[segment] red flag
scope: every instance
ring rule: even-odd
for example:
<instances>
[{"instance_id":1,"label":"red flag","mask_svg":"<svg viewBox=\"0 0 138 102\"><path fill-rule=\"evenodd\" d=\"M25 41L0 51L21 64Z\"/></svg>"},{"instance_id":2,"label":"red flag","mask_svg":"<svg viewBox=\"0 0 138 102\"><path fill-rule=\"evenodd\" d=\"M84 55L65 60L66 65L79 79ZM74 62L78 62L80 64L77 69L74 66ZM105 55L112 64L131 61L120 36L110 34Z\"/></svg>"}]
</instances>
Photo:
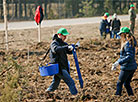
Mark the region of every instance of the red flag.
<instances>
[{"instance_id":1,"label":"red flag","mask_svg":"<svg viewBox=\"0 0 138 102\"><path fill-rule=\"evenodd\" d=\"M41 6L38 6L35 13L35 17L34 18L37 24L40 24L43 19L44 14L43 16L43 10Z\"/></svg>"}]
</instances>

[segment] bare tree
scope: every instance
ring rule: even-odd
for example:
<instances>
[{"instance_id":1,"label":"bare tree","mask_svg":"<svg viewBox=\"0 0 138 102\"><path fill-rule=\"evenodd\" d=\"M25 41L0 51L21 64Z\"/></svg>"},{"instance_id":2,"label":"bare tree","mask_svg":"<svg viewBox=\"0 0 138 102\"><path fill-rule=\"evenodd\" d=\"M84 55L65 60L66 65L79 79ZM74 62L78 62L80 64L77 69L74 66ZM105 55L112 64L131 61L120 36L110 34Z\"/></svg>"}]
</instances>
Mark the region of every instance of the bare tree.
<instances>
[{"instance_id":1,"label":"bare tree","mask_svg":"<svg viewBox=\"0 0 138 102\"><path fill-rule=\"evenodd\" d=\"M8 47L8 31L7 18L7 11L6 0L3 0L3 6L4 18L4 24L5 34L6 46L7 52L9 48Z\"/></svg>"}]
</instances>

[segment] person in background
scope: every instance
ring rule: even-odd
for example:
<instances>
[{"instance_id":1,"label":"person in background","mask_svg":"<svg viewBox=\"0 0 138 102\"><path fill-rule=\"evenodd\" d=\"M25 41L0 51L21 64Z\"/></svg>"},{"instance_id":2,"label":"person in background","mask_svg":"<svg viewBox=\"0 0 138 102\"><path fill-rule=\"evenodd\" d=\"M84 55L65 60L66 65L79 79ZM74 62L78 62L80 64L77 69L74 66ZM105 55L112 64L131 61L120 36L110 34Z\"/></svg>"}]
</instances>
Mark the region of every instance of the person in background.
<instances>
[{"instance_id":1,"label":"person in background","mask_svg":"<svg viewBox=\"0 0 138 102\"><path fill-rule=\"evenodd\" d=\"M114 13L112 22L111 22L112 36L113 39L115 35L115 38L119 39L120 38L117 34L120 30L121 24L120 20L117 18L117 14L115 13Z\"/></svg>"},{"instance_id":2,"label":"person in background","mask_svg":"<svg viewBox=\"0 0 138 102\"><path fill-rule=\"evenodd\" d=\"M110 70L116 70L116 68L119 64L121 67L120 66L121 70L118 81L117 82L117 89L115 95L120 95L121 97L122 87L123 83L125 87L129 96L132 95L134 95L133 91L130 85L131 80L135 71L137 68L137 66L135 58L135 48L137 44L135 37L130 33L130 29L127 27L123 27L118 34L119 35L121 36L121 43L120 58L112 65L112 69Z\"/></svg>"},{"instance_id":3,"label":"person in background","mask_svg":"<svg viewBox=\"0 0 138 102\"><path fill-rule=\"evenodd\" d=\"M110 24L107 19L109 17L109 13L106 12L102 18L102 21L101 19L99 30L100 30L101 38L104 39L106 38L106 34L110 32L110 25ZM110 37L111 37L111 33L110 33Z\"/></svg>"},{"instance_id":4,"label":"person in background","mask_svg":"<svg viewBox=\"0 0 138 102\"><path fill-rule=\"evenodd\" d=\"M130 8L128 12L130 20L130 22L129 26L130 30L132 33L133 34L134 34L135 22L136 17L136 13L134 8L134 4L132 4L131 3Z\"/></svg>"},{"instance_id":5,"label":"person in background","mask_svg":"<svg viewBox=\"0 0 138 102\"><path fill-rule=\"evenodd\" d=\"M58 63L59 67L59 73L53 76L53 80L51 84L47 90L45 91L48 92L55 91L58 87L60 83L61 79L63 79L65 83L66 83L69 88L70 91L72 95L76 95L77 94L77 90L73 79L71 77L69 73L69 69L68 62L67 54L72 54L73 47L71 46L73 45L69 45L65 42L64 42L68 34L69 34L65 28L61 28L57 31L57 35L56 33L53 38L53 42L51 44L50 49L51 47L50 52L50 58L51 62L49 63Z\"/></svg>"}]
</instances>

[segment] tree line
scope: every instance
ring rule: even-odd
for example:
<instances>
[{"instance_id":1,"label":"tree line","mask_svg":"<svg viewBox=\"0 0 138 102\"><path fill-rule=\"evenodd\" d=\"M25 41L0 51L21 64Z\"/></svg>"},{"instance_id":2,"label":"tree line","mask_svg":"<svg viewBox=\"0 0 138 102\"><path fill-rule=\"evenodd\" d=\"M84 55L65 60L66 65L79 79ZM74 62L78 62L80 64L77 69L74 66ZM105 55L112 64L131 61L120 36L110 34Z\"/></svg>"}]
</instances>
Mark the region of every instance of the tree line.
<instances>
[{"instance_id":1,"label":"tree line","mask_svg":"<svg viewBox=\"0 0 138 102\"><path fill-rule=\"evenodd\" d=\"M32 20L34 19L35 11L38 5L41 5L44 11L44 19L58 19L63 18L82 17L87 17L98 16L102 16L105 12L109 12L109 14L117 13L118 14L126 14L128 13L129 5L133 3L135 4L136 8L138 8L138 0L6 0L7 2L7 16L9 21L18 20ZM3 5L3 0L0 0L0 21L3 21L3 8L2 3Z\"/></svg>"}]
</instances>

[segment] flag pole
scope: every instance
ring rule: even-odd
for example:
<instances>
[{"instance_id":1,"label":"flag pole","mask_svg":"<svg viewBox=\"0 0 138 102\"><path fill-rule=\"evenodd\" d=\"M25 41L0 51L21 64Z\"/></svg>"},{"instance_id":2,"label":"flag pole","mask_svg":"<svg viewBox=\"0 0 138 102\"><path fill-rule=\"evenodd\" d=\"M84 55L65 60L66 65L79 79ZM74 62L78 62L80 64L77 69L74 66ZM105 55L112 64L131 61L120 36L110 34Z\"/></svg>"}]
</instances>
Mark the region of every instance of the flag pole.
<instances>
[{"instance_id":1,"label":"flag pole","mask_svg":"<svg viewBox=\"0 0 138 102\"><path fill-rule=\"evenodd\" d=\"M38 26L38 42L42 41L41 40L41 23L39 23Z\"/></svg>"}]
</instances>

